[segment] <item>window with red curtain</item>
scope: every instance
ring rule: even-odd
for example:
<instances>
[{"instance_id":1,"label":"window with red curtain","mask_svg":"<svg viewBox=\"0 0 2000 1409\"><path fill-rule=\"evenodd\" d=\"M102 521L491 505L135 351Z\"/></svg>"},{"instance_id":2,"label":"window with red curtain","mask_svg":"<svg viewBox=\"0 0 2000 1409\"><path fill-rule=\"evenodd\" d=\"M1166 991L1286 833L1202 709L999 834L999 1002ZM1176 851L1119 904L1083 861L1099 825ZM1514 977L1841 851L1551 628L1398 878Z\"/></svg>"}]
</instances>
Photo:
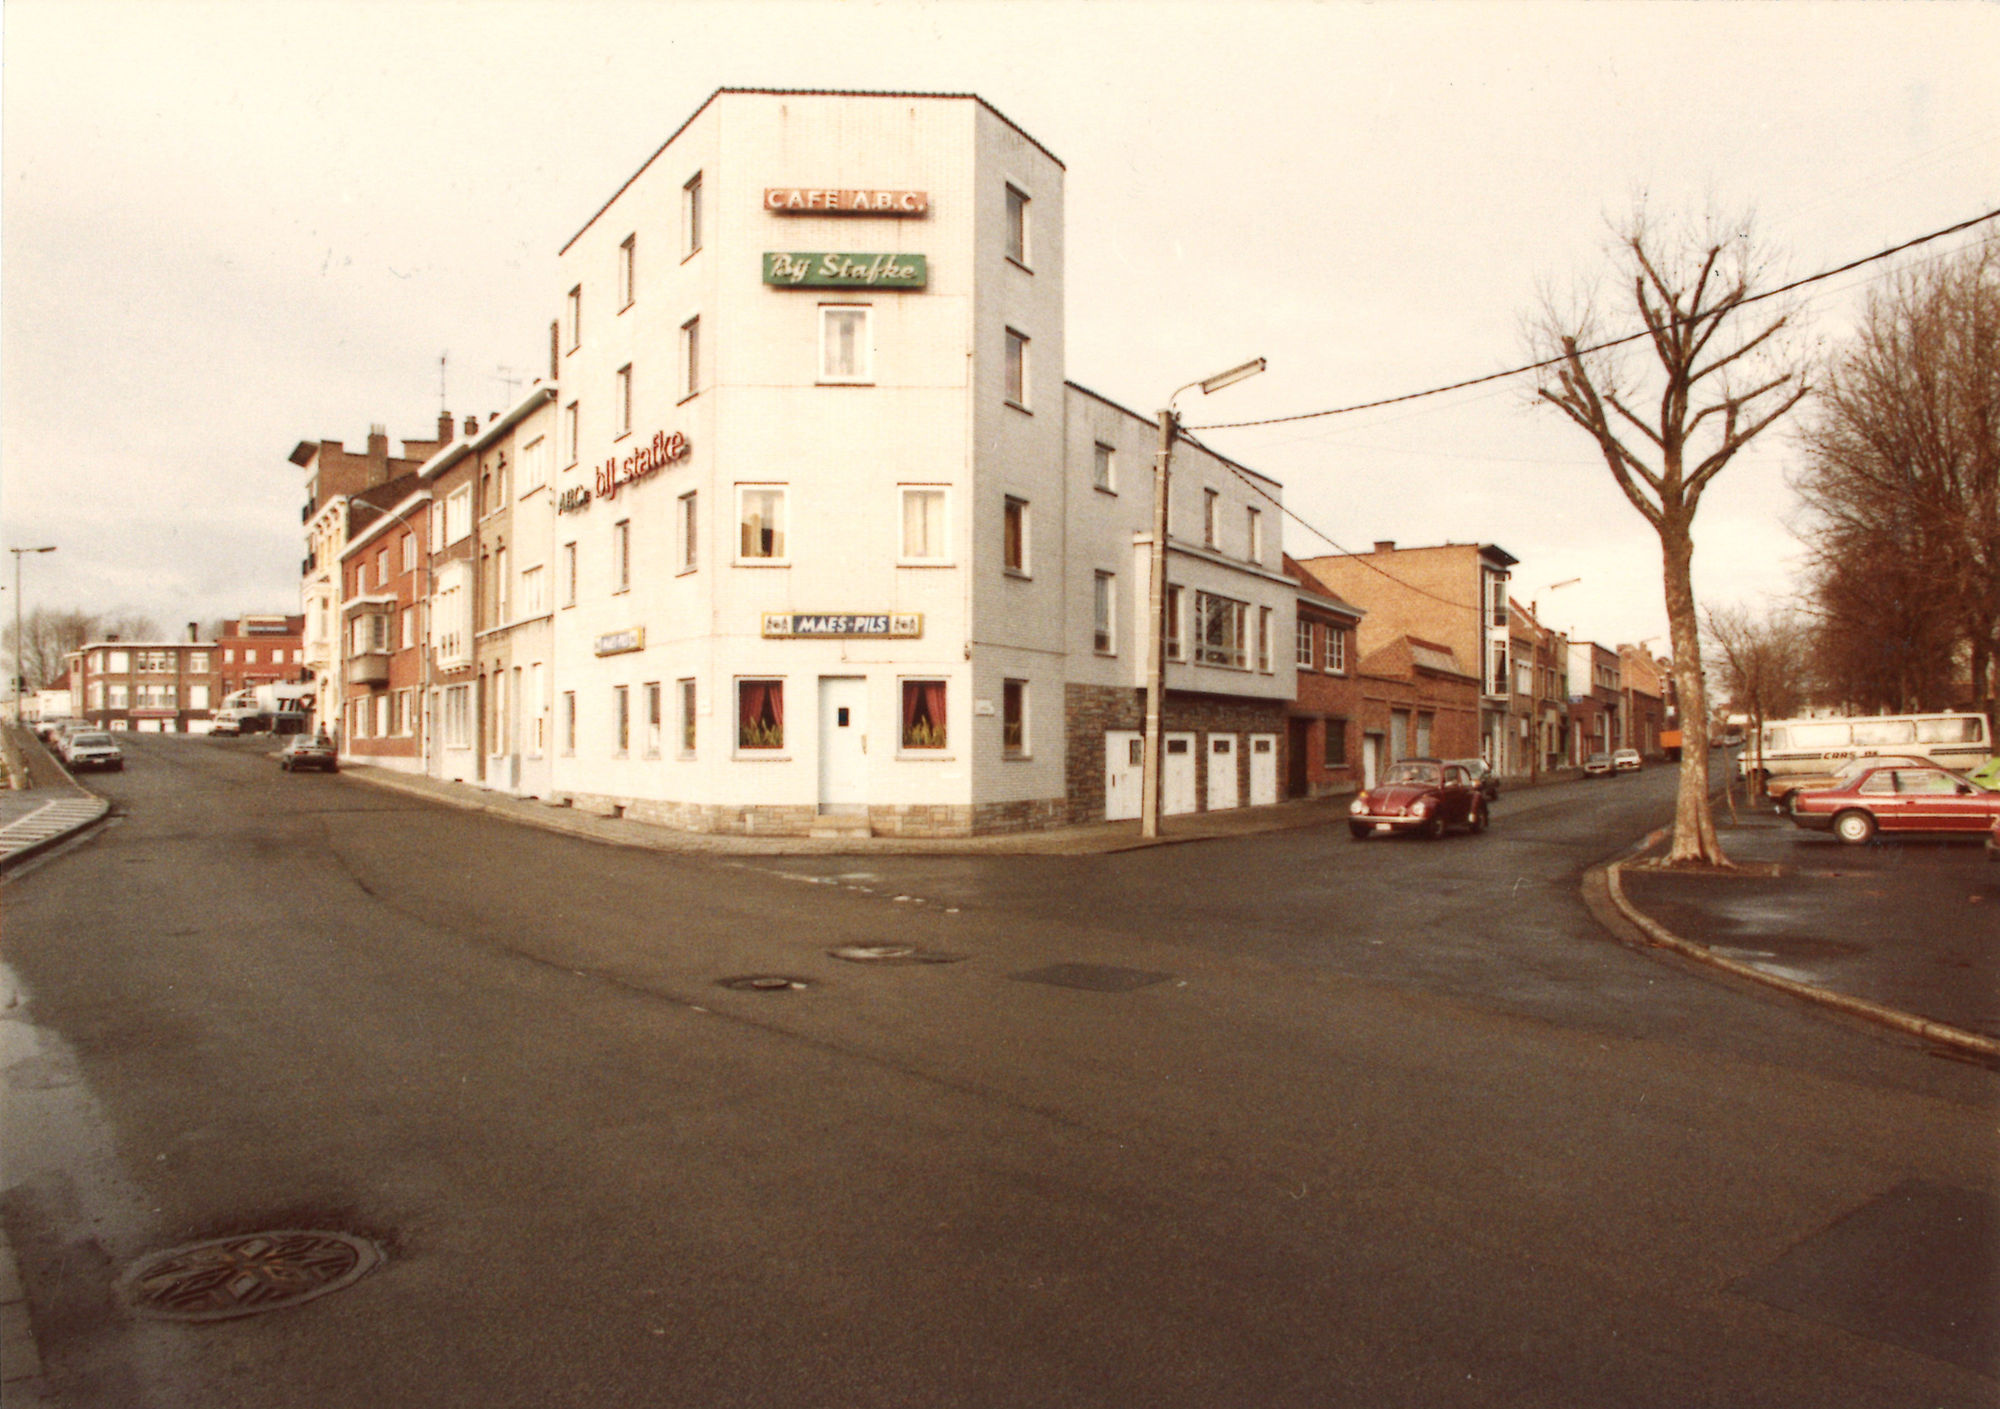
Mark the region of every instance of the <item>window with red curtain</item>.
<instances>
[{"instance_id":1,"label":"window with red curtain","mask_svg":"<svg viewBox=\"0 0 2000 1409\"><path fill-rule=\"evenodd\" d=\"M942 681L904 681L902 689L902 747L906 749L943 749L946 745L946 683Z\"/></svg>"},{"instance_id":2,"label":"window with red curtain","mask_svg":"<svg viewBox=\"0 0 2000 1409\"><path fill-rule=\"evenodd\" d=\"M745 749L777 749L783 747L783 723L782 680L744 680L738 682L739 698L739 747Z\"/></svg>"}]
</instances>

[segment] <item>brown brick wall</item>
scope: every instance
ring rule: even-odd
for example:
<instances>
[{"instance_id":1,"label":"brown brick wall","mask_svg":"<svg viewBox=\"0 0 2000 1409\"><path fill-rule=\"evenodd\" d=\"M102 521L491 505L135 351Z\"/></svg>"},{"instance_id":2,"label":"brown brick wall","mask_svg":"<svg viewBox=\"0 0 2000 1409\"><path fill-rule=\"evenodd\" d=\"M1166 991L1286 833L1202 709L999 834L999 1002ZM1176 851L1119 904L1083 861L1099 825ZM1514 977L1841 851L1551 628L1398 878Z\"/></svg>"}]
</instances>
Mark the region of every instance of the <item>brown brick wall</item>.
<instances>
[{"instance_id":1,"label":"brown brick wall","mask_svg":"<svg viewBox=\"0 0 2000 1409\"><path fill-rule=\"evenodd\" d=\"M1105 813L1104 780L1104 737L1106 730L1143 730L1145 691L1137 688L1070 684L1065 689L1066 775L1070 822L1102 821ZM1211 732L1276 734L1278 754L1277 765L1281 796L1287 772L1287 702L1247 700L1235 697L1167 691L1162 712L1162 732L1195 732L1198 736L1195 785L1198 804L1206 806L1209 758L1205 737ZM1239 799L1249 797L1249 751L1247 744L1236 751Z\"/></svg>"}]
</instances>

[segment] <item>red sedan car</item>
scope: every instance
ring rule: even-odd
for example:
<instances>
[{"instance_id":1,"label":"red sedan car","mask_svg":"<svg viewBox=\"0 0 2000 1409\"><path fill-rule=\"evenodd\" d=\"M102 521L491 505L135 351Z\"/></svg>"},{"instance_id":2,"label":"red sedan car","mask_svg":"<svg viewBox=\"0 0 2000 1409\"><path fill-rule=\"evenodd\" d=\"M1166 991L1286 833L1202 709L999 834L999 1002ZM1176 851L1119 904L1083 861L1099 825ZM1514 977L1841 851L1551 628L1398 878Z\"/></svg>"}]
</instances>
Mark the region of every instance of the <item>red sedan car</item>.
<instances>
[{"instance_id":1,"label":"red sedan car","mask_svg":"<svg viewBox=\"0 0 2000 1409\"><path fill-rule=\"evenodd\" d=\"M1447 825L1463 826L1475 834L1484 830L1488 821L1487 803L1476 781L1463 764L1429 759L1403 759L1390 766L1382 782L1362 793L1350 805L1350 832L1357 841L1379 834L1415 831L1428 838L1440 837Z\"/></svg>"},{"instance_id":2,"label":"red sedan car","mask_svg":"<svg viewBox=\"0 0 2000 1409\"><path fill-rule=\"evenodd\" d=\"M1981 838L2000 820L2000 791L1987 790L1958 772L1939 766L1902 763L1858 769L1837 787L1796 791L1791 800L1790 814L1795 824L1805 829L1830 830L1843 842L1858 845L1868 843L1877 833L1933 833Z\"/></svg>"}]
</instances>

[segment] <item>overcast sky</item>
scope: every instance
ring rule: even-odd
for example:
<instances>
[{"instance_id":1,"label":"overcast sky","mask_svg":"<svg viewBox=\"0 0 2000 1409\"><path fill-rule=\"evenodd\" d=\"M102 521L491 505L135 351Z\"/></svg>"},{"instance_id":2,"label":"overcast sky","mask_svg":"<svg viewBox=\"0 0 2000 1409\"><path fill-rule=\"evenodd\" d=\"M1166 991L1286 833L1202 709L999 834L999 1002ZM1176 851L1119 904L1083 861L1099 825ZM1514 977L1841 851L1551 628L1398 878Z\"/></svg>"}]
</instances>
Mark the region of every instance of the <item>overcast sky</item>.
<instances>
[{"instance_id":1,"label":"overcast sky","mask_svg":"<svg viewBox=\"0 0 2000 1409\"><path fill-rule=\"evenodd\" d=\"M459 416L502 408L508 384L543 367L559 247L717 86L978 92L1067 166L1068 376L1147 414L1177 386L1262 354L1268 374L1181 407L1189 424L1285 415L1413 392L1527 361L1523 330L1541 292L1601 268L1608 224L1643 194L1656 212L1749 209L1793 276L1829 267L2000 206L2000 6L1978 5L1079 3L470 3L228 3L8 0L4 12L0 525L8 546L58 545L25 565L27 603L148 612L163 626L297 604L302 486L286 455L300 439L429 435L442 401ZM1390 409L1204 437L1283 483L1289 508L1340 545L1494 541L1518 557L1516 596L1542 599L1550 623L1609 643L1665 636L1656 542L1578 433L1514 380ZM1696 578L1703 600L1760 602L1788 592L1796 565L1789 437L1774 432L1721 478L1700 510ZM1878 267L1815 286L1804 307L1810 337L1832 346L1848 328ZM1285 546L1301 556L1329 549L1289 522Z\"/></svg>"}]
</instances>

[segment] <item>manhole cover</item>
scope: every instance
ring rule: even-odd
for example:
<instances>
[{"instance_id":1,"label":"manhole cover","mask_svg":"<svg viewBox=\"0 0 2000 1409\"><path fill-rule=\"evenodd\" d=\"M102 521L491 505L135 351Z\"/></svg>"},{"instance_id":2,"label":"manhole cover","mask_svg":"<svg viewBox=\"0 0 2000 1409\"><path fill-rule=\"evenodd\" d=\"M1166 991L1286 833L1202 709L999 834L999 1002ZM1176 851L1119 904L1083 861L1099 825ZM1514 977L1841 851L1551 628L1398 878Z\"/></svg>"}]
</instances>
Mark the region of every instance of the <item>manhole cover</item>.
<instances>
[{"instance_id":1,"label":"manhole cover","mask_svg":"<svg viewBox=\"0 0 2000 1409\"><path fill-rule=\"evenodd\" d=\"M169 1250L138 1265L120 1282L123 1294L139 1314L152 1318L185 1321L211 1321L247 1316L298 1304L351 1285L383 1261L382 1251L370 1242L344 1234L324 1231L282 1230L209 1240Z\"/></svg>"},{"instance_id":2,"label":"manhole cover","mask_svg":"<svg viewBox=\"0 0 2000 1409\"><path fill-rule=\"evenodd\" d=\"M1099 992L1127 992L1164 981L1172 975L1123 967L1078 963L1062 963L1010 976L1016 980Z\"/></svg>"},{"instance_id":3,"label":"manhole cover","mask_svg":"<svg viewBox=\"0 0 2000 1409\"><path fill-rule=\"evenodd\" d=\"M719 986L736 991L767 992L789 992L803 990L811 986L808 980L788 976L772 975L749 975L721 980Z\"/></svg>"},{"instance_id":4,"label":"manhole cover","mask_svg":"<svg viewBox=\"0 0 2000 1409\"><path fill-rule=\"evenodd\" d=\"M840 946L828 951L831 957L849 962L895 964L936 964L958 962L963 956L924 950L915 945L891 943L883 944Z\"/></svg>"}]
</instances>

